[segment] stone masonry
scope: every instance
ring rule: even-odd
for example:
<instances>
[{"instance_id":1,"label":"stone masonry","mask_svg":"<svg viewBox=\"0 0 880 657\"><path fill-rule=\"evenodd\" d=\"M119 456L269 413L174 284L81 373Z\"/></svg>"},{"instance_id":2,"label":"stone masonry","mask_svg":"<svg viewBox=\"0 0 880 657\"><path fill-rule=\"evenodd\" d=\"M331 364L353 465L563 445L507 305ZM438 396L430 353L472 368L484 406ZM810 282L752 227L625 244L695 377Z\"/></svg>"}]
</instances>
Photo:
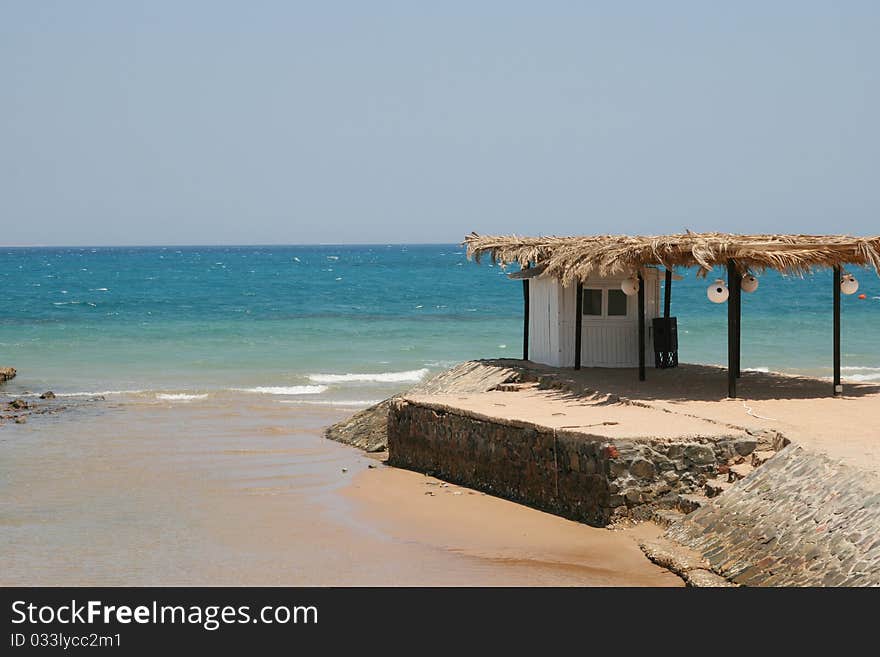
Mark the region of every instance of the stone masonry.
<instances>
[{"instance_id":1,"label":"stone masonry","mask_svg":"<svg viewBox=\"0 0 880 657\"><path fill-rule=\"evenodd\" d=\"M600 527L625 517L646 518L657 508L680 508L687 495L703 487L707 480L727 471L730 464L743 460L754 451L771 447L767 438L735 436L691 437L672 442L648 438L614 439L583 432L548 428L514 420L502 420L447 406L399 399L392 402L388 418L389 464L428 473L438 477Z\"/></svg>"},{"instance_id":2,"label":"stone masonry","mask_svg":"<svg viewBox=\"0 0 880 657\"><path fill-rule=\"evenodd\" d=\"M699 553L714 572L735 583L750 586L879 586L880 579L880 477L794 445L789 445L723 493L670 527L666 537Z\"/></svg>"}]
</instances>

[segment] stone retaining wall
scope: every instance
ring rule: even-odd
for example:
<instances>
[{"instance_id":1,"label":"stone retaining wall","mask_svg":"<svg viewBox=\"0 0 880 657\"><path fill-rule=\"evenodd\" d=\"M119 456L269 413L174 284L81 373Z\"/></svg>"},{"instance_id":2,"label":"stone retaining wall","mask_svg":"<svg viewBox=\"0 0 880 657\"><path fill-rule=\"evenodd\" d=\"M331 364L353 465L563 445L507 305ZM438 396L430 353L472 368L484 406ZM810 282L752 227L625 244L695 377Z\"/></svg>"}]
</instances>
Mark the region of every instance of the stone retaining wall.
<instances>
[{"instance_id":1,"label":"stone retaining wall","mask_svg":"<svg viewBox=\"0 0 880 657\"><path fill-rule=\"evenodd\" d=\"M678 507L682 495L698 490L725 465L749 455L754 449L770 447L756 437L692 437L679 442L665 442L647 438L621 440L580 432L557 430L512 420L502 420L440 405L399 399L392 402L388 415L389 463L395 466L431 473L435 476L601 527L621 517L647 517L655 507Z\"/></svg>"},{"instance_id":2,"label":"stone retaining wall","mask_svg":"<svg viewBox=\"0 0 880 657\"><path fill-rule=\"evenodd\" d=\"M701 508L670 527L667 537L699 552L716 573L738 584L753 586L880 586L880 477L790 444L745 478Z\"/></svg>"}]
</instances>

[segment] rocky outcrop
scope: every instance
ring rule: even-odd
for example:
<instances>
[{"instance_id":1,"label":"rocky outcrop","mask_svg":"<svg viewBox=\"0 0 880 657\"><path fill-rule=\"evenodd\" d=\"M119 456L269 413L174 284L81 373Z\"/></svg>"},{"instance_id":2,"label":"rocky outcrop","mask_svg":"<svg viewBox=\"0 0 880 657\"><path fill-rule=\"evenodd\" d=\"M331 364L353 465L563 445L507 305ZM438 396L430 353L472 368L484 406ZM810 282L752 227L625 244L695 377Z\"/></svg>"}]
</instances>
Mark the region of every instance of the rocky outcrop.
<instances>
[{"instance_id":1,"label":"rocky outcrop","mask_svg":"<svg viewBox=\"0 0 880 657\"><path fill-rule=\"evenodd\" d=\"M505 383L521 378L521 373L510 368L503 367L484 361L467 361L443 372L412 388L404 394L472 393L489 391ZM356 413L351 417L327 428L324 433L326 438L362 449L368 452L380 452L387 449L388 441L387 429L390 405L396 396Z\"/></svg>"},{"instance_id":2,"label":"rocky outcrop","mask_svg":"<svg viewBox=\"0 0 880 657\"><path fill-rule=\"evenodd\" d=\"M368 452L380 452L387 449L387 433L388 411L391 400L389 399L356 413L351 417L327 428L324 434L326 438L356 447Z\"/></svg>"},{"instance_id":3,"label":"rocky outcrop","mask_svg":"<svg viewBox=\"0 0 880 657\"><path fill-rule=\"evenodd\" d=\"M57 399L54 393L48 391L39 396L40 401L30 400L22 398L16 398L0 402L0 427L8 423L21 424L26 424L31 417L38 416L51 415L63 412L71 408L71 402ZM96 402L98 398L76 401L72 405L90 404Z\"/></svg>"},{"instance_id":4,"label":"rocky outcrop","mask_svg":"<svg viewBox=\"0 0 880 657\"><path fill-rule=\"evenodd\" d=\"M9 367L0 367L0 384L1 384L15 377L17 373L15 368Z\"/></svg>"},{"instance_id":5,"label":"rocky outcrop","mask_svg":"<svg viewBox=\"0 0 880 657\"><path fill-rule=\"evenodd\" d=\"M731 587L736 585L711 571L711 565L697 552L664 538L643 540L639 545L649 559L658 565L680 576L689 586L702 588L711 587Z\"/></svg>"}]
</instances>

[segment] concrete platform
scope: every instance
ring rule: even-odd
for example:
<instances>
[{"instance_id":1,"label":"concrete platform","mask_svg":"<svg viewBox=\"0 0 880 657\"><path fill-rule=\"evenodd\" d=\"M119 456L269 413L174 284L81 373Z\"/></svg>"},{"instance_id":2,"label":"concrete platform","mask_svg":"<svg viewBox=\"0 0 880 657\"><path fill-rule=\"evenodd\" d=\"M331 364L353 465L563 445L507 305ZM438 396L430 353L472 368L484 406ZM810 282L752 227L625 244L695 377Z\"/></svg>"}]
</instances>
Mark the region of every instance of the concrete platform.
<instances>
[{"instance_id":1,"label":"concrete platform","mask_svg":"<svg viewBox=\"0 0 880 657\"><path fill-rule=\"evenodd\" d=\"M640 382L634 369L586 368L578 371L513 360L484 361L493 365L519 369L524 377L539 380L541 389L558 389L564 394L545 397L548 404L562 404L604 397L610 410L613 401L648 408L678 417L696 418L716 425L757 434L775 433L806 448L851 465L880 473L880 383L844 382L844 396L832 397L830 381L770 372L744 372L738 384L739 399L727 399L727 374L725 368L688 364L672 369L648 371L646 381ZM655 416L659 433L663 431L662 426L674 421L672 417ZM511 397L504 411L517 407L517 400ZM472 409L476 401L460 400Z\"/></svg>"}]
</instances>

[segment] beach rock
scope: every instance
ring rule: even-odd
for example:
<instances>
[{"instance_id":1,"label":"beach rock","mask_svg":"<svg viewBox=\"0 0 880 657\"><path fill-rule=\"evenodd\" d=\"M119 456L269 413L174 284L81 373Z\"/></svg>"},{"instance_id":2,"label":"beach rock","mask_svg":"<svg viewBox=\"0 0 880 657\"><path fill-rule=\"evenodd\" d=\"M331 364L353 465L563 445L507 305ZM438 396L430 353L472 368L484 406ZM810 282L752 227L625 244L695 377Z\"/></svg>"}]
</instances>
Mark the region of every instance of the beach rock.
<instances>
[{"instance_id":1,"label":"beach rock","mask_svg":"<svg viewBox=\"0 0 880 657\"><path fill-rule=\"evenodd\" d=\"M629 468L630 473L635 477L644 478L650 478L655 476L656 470L655 464L646 459L638 458L633 460Z\"/></svg>"},{"instance_id":2,"label":"beach rock","mask_svg":"<svg viewBox=\"0 0 880 657\"><path fill-rule=\"evenodd\" d=\"M715 462L715 457L714 450L710 446L698 444L692 444L685 447L684 454L687 459L696 464L701 465L711 464Z\"/></svg>"},{"instance_id":3,"label":"beach rock","mask_svg":"<svg viewBox=\"0 0 880 657\"><path fill-rule=\"evenodd\" d=\"M324 434L326 438L362 449L368 452L378 452L387 449L387 431L389 399L358 412L349 418L327 428Z\"/></svg>"},{"instance_id":4,"label":"beach rock","mask_svg":"<svg viewBox=\"0 0 880 657\"><path fill-rule=\"evenodd\" d=\"M17 372L16 372L15 368L9 367L0 367L0 383L7 381L15 377Z\"/></svg>"},{"instance_id":5,"label":"beach rock","mask_svg":"<svg viewBox=\"0 0 880 657\"><path fill-rule=\"evenodd\" d=\"M40 399L55 399L56 397L55 393L51 391L47 391L40 395Z\"/></svg>"},{"instance_id":6,"label":"beach rock","mask_svg":"<svg viewBox=\"0 0 880 657\"><path fill-rule=\"evenodd\" d=\"M742 439L734 441L734 448L737 454L744 457L749 455L757 448L757 441L754 439Z\"/></svg>"},{"instance_id":7,"label":"beach rock","mask_svg":"<svg viewBox=\"0 0 880 657\"><path fill-rule=\"evenodd\" d=\"M28 402L24 400L19 398L9 402L8 406L13 409L20 410L29 408Z\"/></svg>"}]
</instances>

